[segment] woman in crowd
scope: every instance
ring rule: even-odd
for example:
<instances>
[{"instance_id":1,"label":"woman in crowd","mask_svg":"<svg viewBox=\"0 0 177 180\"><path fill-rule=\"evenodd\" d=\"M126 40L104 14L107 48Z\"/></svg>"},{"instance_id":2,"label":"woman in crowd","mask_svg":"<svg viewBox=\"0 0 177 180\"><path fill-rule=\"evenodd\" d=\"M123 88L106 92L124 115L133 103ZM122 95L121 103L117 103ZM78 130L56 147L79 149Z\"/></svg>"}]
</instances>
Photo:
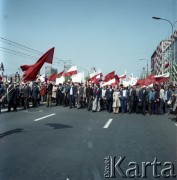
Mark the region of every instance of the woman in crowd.
<instances>
[{"instance_id":1,"label":"woman in crowd","mask_svg":"<svg viewBox=\"0 0 177 180\"><path fill-rule=\"evenodd\" d=\"M121 106L120 99L120 92L118 88L119 87L116 87L113 93L113 103L112 108L113 106L113 112L114 114L118 114L119 112L119 107Z\"/></svg>"}]
</instances>

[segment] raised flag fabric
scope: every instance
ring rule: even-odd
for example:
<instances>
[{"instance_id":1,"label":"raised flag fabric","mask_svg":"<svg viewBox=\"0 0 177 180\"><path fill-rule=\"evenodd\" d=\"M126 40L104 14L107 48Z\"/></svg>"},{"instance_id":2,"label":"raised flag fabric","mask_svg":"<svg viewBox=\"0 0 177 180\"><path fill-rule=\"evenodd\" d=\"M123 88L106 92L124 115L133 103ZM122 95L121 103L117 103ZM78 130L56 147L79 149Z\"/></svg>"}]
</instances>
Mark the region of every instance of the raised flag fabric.
<instances>
[{"instance_id":1,"label":"raised flag fabric","mask_svg":"<svg viewBox=\"0 0 177 180\"><path fill-rule=\"evenodd\" d=\"M77 74L77 66L73 66L67 71L66 72L64 75L65 76L72 76L76 74Z\"/></svg>"},{"instance_id":2,"label":"raised flag fabric","mask_svg":"<svg viewBox=\"0 0 177 180\"><path fill-rule=\"evenodd\" d=\"M124 74L118 77L121 79L125 79L126 78L126 74Z\"/></svg>"},{"instance_id":3,"label":"raised flag fabric","mask_svg":"<svg viewBox=\"0 0 177 180\"><path fill-rule=\"evenodd\" d=\"M63 84L64 80L65 82L65 77L63 76L59 77L61 78L56 78L56 84L58 85L59 84Z\"/></svg>"},{"instance_id":4,"label":"raised flag fabric","mask_svg":"<svg viewBox=\"0 0 177 180\"><path fill-rule=\"evenodd\" d=\"M101 69L99 69L95 72L90 74L90 79L93 78L98 75L102 73Z\"/></svg>"},{"instance_id":5,"label":"raised flag fabric","mask_svg":"<svg viewBox=\"0 0 177 180\"><path fill-rule=\"evenodd\" d=\"M93 83L98 84L101 78L101 81L103 76L102 73L101 73L99 74L98 74L89 79L88 81Z\"/></svg>"},{"instance_id":6,"label":"raised flag fabric","mask_svg":"<svg viewBox=\"0 0 177 180\"><path fill-rule=\"evenodd\" d=\"M169 80L169 73L165 73L165 74L154 76L156 81L159 83L166 82Z\"/></svg>"},{"instance_id":7,"label":"raised flag fabric","mask_svg":"<svg viewBox=\"0 0 177 180\"><path fill-rule=\"evenodd\" d=\"M51 48L51 49L47 51L44 55L42 55L38 61L34 64L32 65L28 65L20 66L22 69L23 71L26 67L26 71L24 72L23 79L25 81L31 81L35 80L38 73L42 67L45 62L49 63L51 64L53 60L54 48Z\"/></svg>"},{"instance_id":8,"label":"raised flag fabric","mask_svg":"<svg viewBox=\"0 0 177 180\"><path fill-rule=\"evenodd\" d=\"M167 68L169 67L169 62L165 62L164 67Z\"/></svg>"},{"instance_id":9,"label":"raised flag fabric","mask_svg":"<svg viewBox=\"0 0 177 180\"><path fill-rule=\"evenodd\" d=\"M24 65L19 67L22 69L20 70L24 71L28 70L32 65Z\"/></svg>"},{"instance_id":10,"label":"raised flag fabric","mask_svg":"<svg viewBox=\"0 0 177 180\"><path fill-rule=\"evenodd\" d=\"M56 72L54 73L50 76L49 81L55 81L58 75Z\"/></svg>"},{"instance_id":11,"label":"raised flag fabric","mask_svg":"<svg viewBox=\"0 0 177 180\"><path fill-rule=\"evenodd\" d=\"M76 83L80 83L84 81L84 72L82 72L77 74L76 74L71 77L72 78L72 82Z\"/></svg>"},{"instance_id":12,"label":"raised flag fabric","mask_svg":"<svg viewBox=\"0 0 177 180\"><path fill-rule=\"evenodd\" d=\"M58 77L60 77L64 74L64 70L58 74Z\"/></svg>"},{"instance_id":13,"label":"raised flag fabric","mask_svg":"<svg viewBox=\"0 0 177 180\"><path fill-rule=\"evenodd\" d=\"M121 79L117 76L119 75L115 75L114 77L117 82L119 83L119 79Z\"/></svg>"},{"instance_id":14,"label":"raised flag fabric","mask_svg":"<svg viewBox=\"0 0 177 180\"><path fill-rule=\"evenodd\" d=\"M114 78L115 76L115 71L113 71L109 73L104 77L104 81L106 82Z\"/></svg>"},{"instance_id":15,"label":"raised flag fabric","mask_svg":"<svg viewBox=\"0 0 177 180\"><path fill-rule=\"evenodd\" d=\"M126 69L124 74L119 76L119 77L121 80L126 79Z\"/></svg>"}]
</instances>

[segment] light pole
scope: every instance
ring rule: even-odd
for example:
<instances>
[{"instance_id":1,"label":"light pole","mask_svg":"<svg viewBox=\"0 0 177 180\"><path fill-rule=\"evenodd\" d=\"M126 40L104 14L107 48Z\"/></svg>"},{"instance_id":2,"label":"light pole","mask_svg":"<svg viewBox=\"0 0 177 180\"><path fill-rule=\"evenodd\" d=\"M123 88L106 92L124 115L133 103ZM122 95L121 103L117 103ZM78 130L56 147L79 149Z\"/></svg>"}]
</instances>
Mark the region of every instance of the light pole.
<instances>
[{"instance_id":1,"label":"light pole","mask_svg":"<svg viewBox=\"0 0 177 180\"><path fill-rule=\"evenodd\" d=\"M146 59L141 58L141 59L138 60L145 61L147 62L147 77L148 75L148 60Z\"/></svg>"},{"instance_id":2,"label":"light pole","mask_svg":"<svg viewBox=\"0 0 177 180\"><path fill-rule=\"evenodd\" d=\"M172 55L172 57L170 65L170 81L172 81L172 72L173 64L175 60L175 37L174 39L174 43L172 39L173 44ZM170 20L158 17L152 17L153 19L158 20L162 20L168 22L171 26L172 33L172 37L173 39L173 35L174 31L173 32L174 26L177 22L177 21L176 21L172 23ZM173 58L174 56L174 60Z\"/></svg>"}]
</instances>

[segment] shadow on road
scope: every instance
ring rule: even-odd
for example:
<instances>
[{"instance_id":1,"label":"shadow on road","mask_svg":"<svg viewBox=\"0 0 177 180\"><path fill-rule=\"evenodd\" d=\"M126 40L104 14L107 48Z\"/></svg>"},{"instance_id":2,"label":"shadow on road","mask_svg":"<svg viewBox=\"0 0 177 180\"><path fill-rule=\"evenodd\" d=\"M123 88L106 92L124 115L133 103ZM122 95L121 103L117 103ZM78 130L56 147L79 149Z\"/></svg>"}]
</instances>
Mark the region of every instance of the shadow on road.
<instances>
[{"instance_id":1,"label":"shadow on road","mask_svg":"<svg viewBox=\"0 0 177 180\"><path fill-rule=\"evenodd\" d=\"M18 128L8 131L4 132L5 133L0 134L0 138L2 138L9 135L17 133L20 133L24 131L24 129Z\"/></svg>"},{"instance_id":2,"label":"shadow on road","mask_svg":"<svg viewBox=\"0 0 177 180\"><path fill-rule=\"evenodd\" d=\"M54 129L59 129L72 128L72 126L61 124L51 123L49 123L44 125L47 125L53 128Z\"/></svg>"}]
</instances>

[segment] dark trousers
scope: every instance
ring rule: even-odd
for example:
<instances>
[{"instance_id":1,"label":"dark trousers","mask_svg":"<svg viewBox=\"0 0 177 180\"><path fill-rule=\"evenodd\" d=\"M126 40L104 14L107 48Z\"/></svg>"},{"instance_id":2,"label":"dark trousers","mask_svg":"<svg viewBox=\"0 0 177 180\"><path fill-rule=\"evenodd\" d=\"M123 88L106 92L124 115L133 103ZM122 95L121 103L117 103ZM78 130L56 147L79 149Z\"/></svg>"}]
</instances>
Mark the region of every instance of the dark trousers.
<instances>
[{"instance_id":1,"label":"dark trousers","mask_svg":"<svg viewBox=\"0 0 177 180\"><path fill-rule=\"evenodd\" d=\"M92 96L88 97L87 98L87 109L90 110L91 110L92 106Z\"/></svg>"},{"instance_id":2,"label":"dark trousers","mask_svg":"<svg viewBox=\"0 0 177 180\"><path fill-rule=\"evenodd\" d=\"M143 114L147 113L146 112L146 107L147 103L146 100L143 100L142 103L143 108L142 106L143 110Z\"/></svg>"},{"instance_id":3,"label":"dark trousers","mask_svg":"<svg viewBox=\"0 0 177 180\"><path fill-rule=\"evenodd\" d=\"M24 98L24 107L23 105L24 109L29 108L29 98L25 97L27 98Z\"/></svg>"},{"instance_id":4,"label":"dark trousers","mask_svg":"<svg viewBox=\"0 0 177 180\"><path fill-rule=\"evenodd\" d=\"M0 102L0 114L1 114L2 102Z\"/></svg>"},{"instance_id":5,"label":"dark trousers","mask_svg":"<svg viewBox=\"0 0 177 180\"><path fill-rule=\"evenodd\" d=\"M106 100L106 107L108 108L106 108L108 112L112 112L112 108L113 100L114 99L110 98Z\"/></svg>"},{"instance_id":6,"label":"dark trousers","mask_svg":"<svg viewBox=\"0 0 177 180\"><path fill-rule=\"evenodd\" d=\"M17 108L15 99L14 98L10 98L8 104L8 110L10 113L11 110L11 108L12 106L15 112Z\"/></svg>"},{"instance_id":7,"label":"dark trousers","mask_svg":"<svg viewBox=\"0 0 177 180\"><path fill-rule=\"evenodd\" d=\"M36 107L37 105L37 99L35 98L32 99L33 107Z\"/></svg>"},{"instance_id":8,"label":"dark trousers","mask_svg":"<svg viewBox=\"0 0 177 180\"><path fill-rule=\"evenodd\" d=\"M160 99L160 104L159 113L162 114L166 113L166 109L165 102L164 103L163 99Z\"/></svg>"},{"instance_id":9,"label":"dark trousers","mask_svg":"<svg viewBox=\"0 0 177 180\"><path fill-rule=\"evenodd\" d=\"M75 106L75 97L73 95L69 95L69 105L71 109L73 105L74 108Z\"/></svg>"},{"instance_id":10,"label":"dark trousers","mask_svg":"<svg viewBox=\"0 0 177 180\"><path fill-rule=\"evenodd\" d=\"M121 108L122 112L122 113L126 113L127 109L127 99L123 97L121 100L121 104L122 110Z\"/></svg>"},{"instance_id":11,"label":"dark trousers","mask_svg":"<svg viewBox=\"0 0 177 180\"><path fill-rule=\"evenodd\" d=\"M56 104L57 106L62 104L62 100L61 95L57 95L59 96L56 96Z\"/></svg>"},{"instance_id":12,"label":"dark trousers","mask_svg":"<svg viewBox=\"0 0 177 180\"><path fill-rule=\"evenodd\" d=\"M135 101L129 100L129 113L134 113L135 111Z\"/></svg>"},{"instance_id":13,"label":"dark trousers","mask_svg":"<svg viewBox=\"0 0 177 180\"><path fill-rule=\"evenodd\" d=\"M152 102L150 100L148 103L148 112L151 116L152 112Z\"/></svg>"},{"instance_id":14,"label":"dark trousers","mask_svg":"<svg viewBox=\"0 0 177 180\"><path fill-rule=\"evenodd\" d=\"M69 104L68 94L65 94L64 97L64 106L68 106Z\"/></svg>"}]
</instances>

